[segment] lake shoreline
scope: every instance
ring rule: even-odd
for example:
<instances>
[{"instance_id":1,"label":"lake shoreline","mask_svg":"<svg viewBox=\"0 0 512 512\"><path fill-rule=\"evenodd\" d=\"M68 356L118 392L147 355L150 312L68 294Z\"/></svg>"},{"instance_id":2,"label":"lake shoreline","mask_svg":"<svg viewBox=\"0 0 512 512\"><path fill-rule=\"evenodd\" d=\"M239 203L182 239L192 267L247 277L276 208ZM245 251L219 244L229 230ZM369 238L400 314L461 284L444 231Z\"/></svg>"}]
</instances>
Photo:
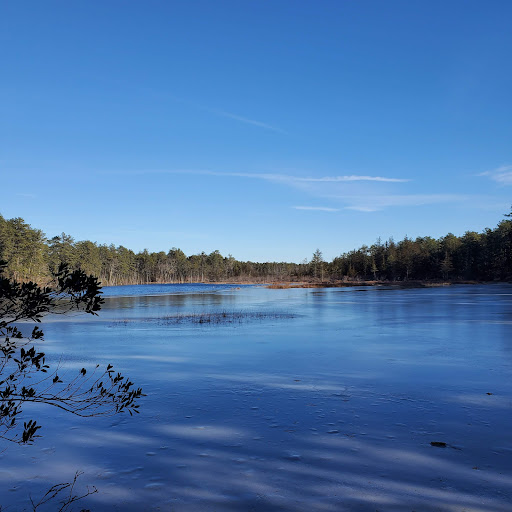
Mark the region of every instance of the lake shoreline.
<instances>
[{"instance_id":1,"label":"lake shoreline","mask_svg":"<svg viewBox=\"0 0 512 512\"><path fill-rule=\"evenodd\" d=\"M361 287L389 286L403 288L427 288L442 287L456 285L479 285L502 284L510 284L510 281L486 281L464 280L410 280L406 281L390 280L357 280L351 281L347 280L319 281L307 280L309 281L266 281L254 280L248 281L233 280L221 281L183 282L174 282L130 283L115 285L103 285L102 288L126 286L192 285L202 285L261 286L271 289L314 288L338 288Z\"/></svg>"}]
</instances>

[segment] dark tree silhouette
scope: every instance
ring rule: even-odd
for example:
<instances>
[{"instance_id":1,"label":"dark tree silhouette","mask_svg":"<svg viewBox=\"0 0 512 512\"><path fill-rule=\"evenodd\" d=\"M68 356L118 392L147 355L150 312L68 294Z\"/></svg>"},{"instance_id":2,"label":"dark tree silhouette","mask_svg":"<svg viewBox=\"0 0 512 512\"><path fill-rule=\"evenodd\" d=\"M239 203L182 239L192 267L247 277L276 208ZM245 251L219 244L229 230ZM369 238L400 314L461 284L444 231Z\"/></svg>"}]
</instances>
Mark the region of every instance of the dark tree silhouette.
<instances>
[{"instance_id":1,"label":"dark tree silhouette","mask_svg":"<svg viewBox=\"0 0 512 512\"><path fill-rule=\"evenodd\" d=\"M98 364L91 372L84 368L67 381L59 372L59 368L51 368L46 362L44 352L39 351L33 343L43 341L43 331L37 326L30 326L27 322L39 323L46 314L64 314L77 311L95 315L100 309L103 302L98 279L79 270L71 271L64 265L60 265L49 286L42 287L32 282L19 283L4 276L5 263L0 261L0 438L22 444L33 442L41 426L33 419L23 419L23 406L27 403L44 403L83 417L116 414L127 410L131 414L138 411L138 399L143 396L141 388L134 388L133 383L119 373L115 373L111 364L102 371Z\"/></svg>"}]
</instances>

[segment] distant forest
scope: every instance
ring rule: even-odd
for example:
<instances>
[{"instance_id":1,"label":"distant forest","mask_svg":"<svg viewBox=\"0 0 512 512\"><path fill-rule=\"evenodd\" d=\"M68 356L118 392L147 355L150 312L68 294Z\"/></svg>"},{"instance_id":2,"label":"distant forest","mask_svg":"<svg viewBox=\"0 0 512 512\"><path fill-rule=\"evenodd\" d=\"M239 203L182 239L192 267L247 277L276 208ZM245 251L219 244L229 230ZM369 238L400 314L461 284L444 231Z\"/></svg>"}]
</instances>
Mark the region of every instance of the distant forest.
<instances>
[{"instance_id":1,"label":"distant forest","mask_svg":"<svg viewBox=\"0 0 512 512\"><path fill-rule=\"evenodd\" d=\"M441 238L419 237L413 240L407 237L397 242L392 239L383 242L379 239L374 244L344 253L329 262L325 262L319 249L309 259L301 263L239 261L230 255L226 257L215 251L187 256L181 249L173 248L166 252L135 252L122 246L99 244L89 241L76 241L65 233L48 239L41 230L33 228L20 218L6 219L0 215L0 260L7 261L7 276L18 281L35 281L43 284L62 262L73 269L79 268L98 277L103 285L202 282L260 282L301 281L322 282L374 280L379 281L504 281L512 279L512 219L510 214L493 229L486 229L481 233L469 231L459 237L450 233Z\"/></svg>"}]
</instances>

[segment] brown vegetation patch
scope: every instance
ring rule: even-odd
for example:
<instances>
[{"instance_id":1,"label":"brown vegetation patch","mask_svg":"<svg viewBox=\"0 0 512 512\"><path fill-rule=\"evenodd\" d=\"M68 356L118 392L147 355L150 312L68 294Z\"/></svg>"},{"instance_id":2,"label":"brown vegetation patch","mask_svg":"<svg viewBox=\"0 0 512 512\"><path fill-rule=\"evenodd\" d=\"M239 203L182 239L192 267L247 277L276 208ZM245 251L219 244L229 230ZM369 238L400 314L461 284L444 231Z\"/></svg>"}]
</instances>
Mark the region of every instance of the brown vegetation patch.
<instances>
[{"instance_id":1,"label":"brown vegetation patch","mask_svg":"<svg viewBox=\"0 0 512 512\"><path fill-rule=\"evenodd\" d=\"M272 283L265 286L269 289L313 288L334 288L357 287L390 286L402 288L429 288L450 286L456 284L482 284L482 282L465 280L443 281L430 281L412 280L390 281L380 281L376 280L360 281L350 281L344 280L342 281L314 282L288 282Z\"/></svg>"}]
</instances>

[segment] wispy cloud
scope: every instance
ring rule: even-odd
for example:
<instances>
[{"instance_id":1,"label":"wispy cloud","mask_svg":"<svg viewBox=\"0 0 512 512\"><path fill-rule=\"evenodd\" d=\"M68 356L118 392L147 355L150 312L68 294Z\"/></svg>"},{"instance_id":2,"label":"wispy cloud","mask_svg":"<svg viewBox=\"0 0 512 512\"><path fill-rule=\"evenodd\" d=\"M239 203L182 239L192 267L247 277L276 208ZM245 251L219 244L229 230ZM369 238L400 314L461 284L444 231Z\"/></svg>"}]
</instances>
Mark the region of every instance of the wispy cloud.
<instances>
[{"instance_id":1,"label":"wispy cloud","mask_svg":"<svg viewBox=\"0 0 512 512\"><path fill-rule=\"evenodd\" d=\"M387 207L412 206L420 206L434 204L460 202L470 199L470 196L459 194L407 194L401 195L392 194L388 195L349 196L336 196L351 204L344 209L366 212L373 212L381 210Z\"/></svg>"},{"instance_id":2,"label":"wispy cloud","mask_svg":"<svg viewBox=\"0 0 512 512\"><path fill-rule=\"evenodd\" d=\"M471 200L473 205L486 209L491 201L489 197L452 193L443 193L421 194L422 193L396 194L396 187L389 188L396 184L411 182L409 179L392 177L363 175L299 176L282 173L264 173L223 171L190 169L177 169L163 170L149 170L131 171L135 174L174 174L216 176L220 178L236 178L261 180L298 189L311 197L321 198L335 204L331 206L290 206L296 210L334 212L345 210L364 212L374 212L393 207L417 207L426 205L458 203ZM493 171L493 179L500 179L502 183L512 184L512 166L505 166ZM338 202L340 207L335 207Z\"/></svg>"},{"instance_id":3,"label":"wispy cloud","mask_svg":"<svg viewBox=\"0 0 512 512\"><path fill-rule=\"evenodd\" d=\"M175 102L191 106L192 107L209 113L218 116L223 117L254 126L279 133L284 134L289 133L284 130L267 123L220 109L209 107L197 102L172 95L166 96L174 100Z\"/></svg>"},{"instance_id":4,"label":"wispy cloud","mask_svg":"<svg viewBox=\"0 0 512 512\"><path fill-rule=\"evenodd\" d=\"M505 185L512 185L512 165L505 165L493 170L484 172L479 174L479 176L487 176L498 183Z\"/></svg>"},{"instance_id":5,"label":"wispy cloud","mask_svg":"<svg viewBox=\"0 0 512 512\"><path fill-rule=\"evenodd\" d=\"M352 175L346 175L342 176L329 176L317 178L311 178L293 177L296 181L309 182L344 182L363 181L386 182L390 182L401 183L410 181L409 179L395 178L390 178L378 176Z\"/></svg>"},{"instance_id":6,"label":"wispy cloud","mask_svg":"<svg viewBox=\"0 0 512 512\"><path fill-rule=\"evenodd\" d=\"M292 208L299 210L317 211L332 212L337 212L341 210L337 208L325 207L318 206L320 207L308 206L295 206Z\"/></svg>"},{"instance_id":7,"label":"wispy cloud","mask_svg":"<svg viewBox=\"0 0 512 512\"><path fill-rule=\"evenodd\" d=\"M286 131L279 128L263 122L255 120L232 113L221 110L204 107L198 105L198 107L213 114L220 116L238 121L244 123L283 134L287 134Z\"/></svg>"},{"instance_id":8,"label":"wispy cloud","mask_svg":"<svg viewBox=\"0 0 512 512\"><path fill-rule=\"evenodd\" d=\"M400 183L409 182L409 179L378 176L358 175L347 175L314 177L306 177L275 173L257 173L241 172L219 171L190 169L192 170L181 169L167 170L144 170L128 172L134 174L177 174L200 175L206 175L224 177L234 177L258 179L275 182L294 184L303 183L324 183L377 182Z\"/></svg>"},{"instance_id":9,"label":"wispy cloud","mask_svg":"<svg viewBox=\"0 0 512 512\"><path fill-rule=\"evenodd\" d=\"M383 208L378 207L362 206L348 206L344 209L351 210L365 212L374 212L378 211Z\"/></svg>"},{"instance_id":10,"label":"wispy cloud","mask_svg":"<svg viewBox=\"0 0 512 512\"><path fill-rule=\"evenodd\" d=\"M405 182L409 181L408 179L396 178L390 178L378 176L356 175L325 176L321 177L305 177L282 174L276 174L240 173L224 173L222 174L244 177L264 179L264 180L294 183L331 183L354 182L362 181L383 182Z\"/></svg>"}]
</instances>

